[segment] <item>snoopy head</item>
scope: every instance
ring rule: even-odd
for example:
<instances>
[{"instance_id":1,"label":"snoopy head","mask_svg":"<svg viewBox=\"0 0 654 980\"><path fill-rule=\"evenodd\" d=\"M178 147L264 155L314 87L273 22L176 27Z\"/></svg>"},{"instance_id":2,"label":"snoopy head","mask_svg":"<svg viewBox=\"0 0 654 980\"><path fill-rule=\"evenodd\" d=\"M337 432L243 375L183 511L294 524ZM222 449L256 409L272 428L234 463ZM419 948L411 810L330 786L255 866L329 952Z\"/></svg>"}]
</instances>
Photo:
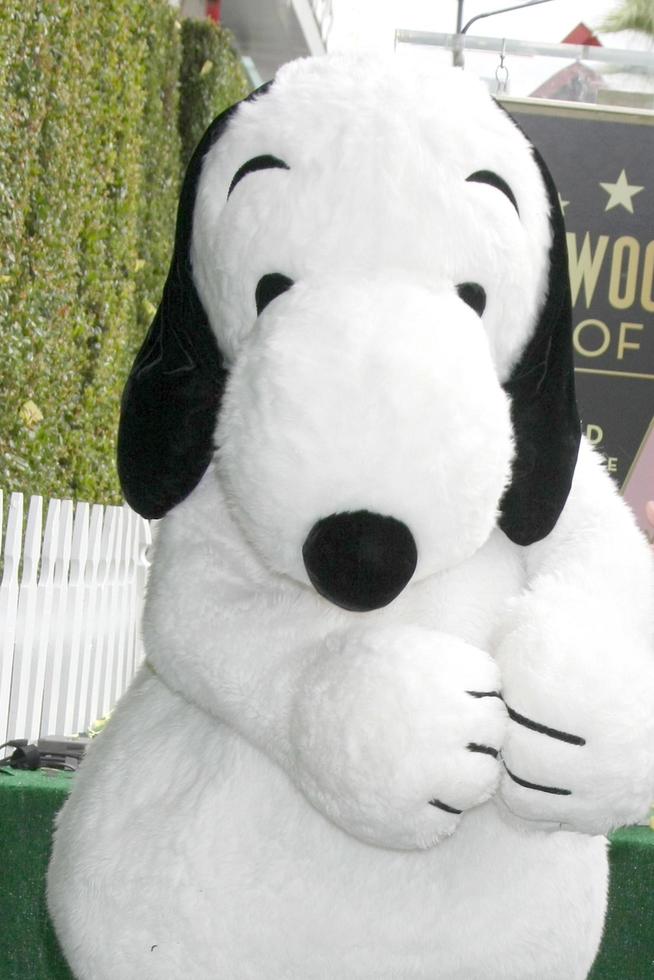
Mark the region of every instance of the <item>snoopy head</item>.
<instances>
[{"instance_id":1,"label":"snoopy head","mask_svg":"<svg viewBox=\"0 0 654 980\"><path fill-rule=\"evenodd\" d=\"M261 562L349 610L367 611L390 603L408 584L461 562L483 545L497 524L519 545L530 545L552 531L569 491L580 434L572 380L569 295L563 226L551 178L531 144L480 83L459 71L424 76L395 61L380 63L334 56L289 63L267 87L220 116L206 133L189 166L181 197L173 259L161 304L124 391L119 439L119 471L128 502L146 517L161 517L194 489L213 457L235 520Z\"/></svg>"}]
</instances>

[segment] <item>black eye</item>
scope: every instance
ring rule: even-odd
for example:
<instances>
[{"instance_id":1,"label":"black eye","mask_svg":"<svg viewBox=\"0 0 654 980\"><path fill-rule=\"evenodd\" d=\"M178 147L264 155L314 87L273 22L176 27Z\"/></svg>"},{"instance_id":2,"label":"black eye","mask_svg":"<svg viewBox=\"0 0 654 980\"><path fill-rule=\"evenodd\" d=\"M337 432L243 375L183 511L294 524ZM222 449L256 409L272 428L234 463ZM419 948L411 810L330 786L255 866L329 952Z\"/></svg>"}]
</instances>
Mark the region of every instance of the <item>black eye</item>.
<instances>
[{"instance_id":1,"label":"black eye","mask_svg":"<svg viewBox=\"0 0 654 980\"><path fill-rule=\"evenodd\" d=\"M295 283L288 277L279 273L271 273L263 276L259 281L256 288L255 296L257 315L261 314L267 305L278 296L288 290Z\"/></svg>"},{"instance_id":2,"label":"black eye","mask_svg":"<svg viewBox=\"0 0 654 980\"><path fill-rule=\"evenodd\" d=\"M456 289L459 297L481 317L484 311L486 304L486 294L484 289L479 284L472 282L467 282L457 285Z\"/></svg>"}]
</instances>

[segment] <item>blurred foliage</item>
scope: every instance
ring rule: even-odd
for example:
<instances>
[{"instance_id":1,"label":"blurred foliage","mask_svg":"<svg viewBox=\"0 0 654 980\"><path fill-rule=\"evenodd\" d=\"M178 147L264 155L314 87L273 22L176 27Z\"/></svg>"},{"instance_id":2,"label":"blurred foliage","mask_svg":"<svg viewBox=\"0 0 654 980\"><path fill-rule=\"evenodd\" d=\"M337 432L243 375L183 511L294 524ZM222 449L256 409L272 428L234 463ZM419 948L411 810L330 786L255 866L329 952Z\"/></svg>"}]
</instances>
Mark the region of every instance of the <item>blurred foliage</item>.
<instances>
[{"instance_id":1,"label":"blurred foliage","mask_svg":"<svg viewBox=\"0 0 654 980\"><path fill-rule=\"evenodd\" d=\"M654 38L654 3L650 0L619 0L614 11L610 12L601 24L599 30L612 33L628 30L641 32Z\"/></svg>"},{"instance_id":2,"label":"blurred foliage","mask_svg":"<svg viewBox=\"0 0 654 980\"><path fill-rule=\"evenodd\" d=\"M158 301L170 257L179 184L182 149L213 116L248 92L240 64L224 30L202 22L178 24L167 0L3 0L0 34L0 234L3 246L0 256L0 488L115 504L121 500L114 460L120 394L131 363ZM212 64L212 71L196 67L200 51Z\"/></svg>"},{"instance_id":3,"label":"blurred foliage","mask_svg":"<svg viewBox=\"0 0 654 980\"><path fill-rule=\"evenodd\" d=\"M180 127L182 168L186 166L196 146L208 125L217 114L215 106L227 107L245 96L251 88L241 63L235 53L229 33L223 30L217 30L212 20L200 21L185 20L182 25L182 47L183 53L180 80Z\"/></svg>"}]
</instances>

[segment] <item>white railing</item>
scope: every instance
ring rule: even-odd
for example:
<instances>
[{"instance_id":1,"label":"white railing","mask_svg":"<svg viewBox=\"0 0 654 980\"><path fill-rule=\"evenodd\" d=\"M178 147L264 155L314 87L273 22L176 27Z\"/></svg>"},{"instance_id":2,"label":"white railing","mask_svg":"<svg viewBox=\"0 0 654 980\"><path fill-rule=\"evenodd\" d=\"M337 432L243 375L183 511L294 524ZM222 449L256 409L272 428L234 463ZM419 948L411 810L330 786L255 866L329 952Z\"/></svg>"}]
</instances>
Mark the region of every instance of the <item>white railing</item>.
<instances>
[{"instance_id":1,"label":"white railing","mask_svg":"<svg viewBox=\"0 0 654 980\"><path fill-rule=\"evenodd\" d=\"M50 499L43 528L44 506L41 496L30 497L25 523L23 494L11 493L5 528L2 521L2 494L0 490L0 554L3 568L0 583L0 744L12 738L76 734L107 713L128 684L142 658L139 624L148 563L147 549L151 541L150 525L128 508Z\"/></svg>"}]
</instances>

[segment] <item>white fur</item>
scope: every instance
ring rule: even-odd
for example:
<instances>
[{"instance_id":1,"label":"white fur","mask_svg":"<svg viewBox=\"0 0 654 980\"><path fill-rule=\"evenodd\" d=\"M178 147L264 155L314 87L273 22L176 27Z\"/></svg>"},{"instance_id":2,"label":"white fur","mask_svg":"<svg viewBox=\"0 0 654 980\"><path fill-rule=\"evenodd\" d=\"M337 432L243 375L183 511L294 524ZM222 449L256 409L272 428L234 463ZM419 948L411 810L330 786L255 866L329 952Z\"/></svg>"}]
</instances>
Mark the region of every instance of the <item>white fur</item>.
<instances>
[{"instance_id":1,"label":"white fur","mask_svg":"<svg viewBox=\"0 0 654 980\"><path fill-rule=\"evenodd\" d=\"M520 553L499 531L460 567L410 587L388 607L360 617L337 609L299 585L264 571L227 515L213 472L190 498L163 522L156 551L145 626L154 670L145 669L88 757L58 825L48 898L59 935L76 972L83 978L288 978L452 978L456 980L580 980L588 970L601 934L606 888L605 844L601 838L512 828L492 800L458 818L428 806L424 794L467 806L485 794L498 775L491 757L463 757L467 740L493 739L504 726L495 700L464 702L461 691L496 683L496 669L487 654L507 596L519 593L525 576ZM364 733L371 735L364 783L353 782L350 769L365 751ZM444 737L461 771L450 770L441 754ZM356 647L356 661L343 668L347 642ZM316 734L314 713L331 724ZM333 785L340 775L341 809ZM423 655L430 635L433 658Z\"/></svg>"},{"instance_id":2,"label":"white fur","mask_svg":"<svg viewBox=\"0 0 654 980\"><path fill-rule=\"evenodd\" d=\"M530 548L527 568L531 587L512 603L498 637L496 657L502 671L503 690L507 703L525 716L547 720L552 727L584 736L587 745L581 747L543 738L521 726L511 725L502 753L509 769L532 782L569 787L572 796L539 798L504 775L500 794L509 809L523 819L540 821L588 833L597 833L642 820L654 798L654 658L652 654L654 619L654 585L651 556L635 531L631 513L620 501L612 483L601 470L600 460L583 442L577 466L573 491L556 529L546 540Z\"/></svg>"},{"instance_id":3,"label":"white fur","mask_svg":"<svg viewBox=\"0 0 654 980\"><path fill-rule=\"evenodd\" d=\"M416 73L394 60L376 62L335 57L287 63L279 72L271 89L262 98L241 105L225 136L206 155L194 222L193 264L198 287L224 351L232 362L255 323L254 291L260 276L277 270L306 285L323 283L326 277L407 277L438 293L466 281L478 281L488 292L484 324L502 381L526 342L542 294L550 236L547 201L525 137L503 113L495 109L481 82L465 74ZM261 171L244 179L225 203L231 179L243 162L262 154L274 154L291 168ZM466 182L466 178L478 170L495 170L506 180L516 196L520 217L504 195L484 184Z\"/></svg>"},{"instance_id":4,"label":"white fur","mask_svg":"<svg viewBox=\"0 0 654 980\"><path fill-rule=\"evenodd\" d=\"M599 944L606 900L606 842L597 834L643 815L654 788L652 558L589 447L583 447L570 498L554 532L536 546L516 547L494 525L513 454L507 400L500 385L528 338L543 297L549 236L546 195L526 142L477 85L458 72L446 82L406 75L399 67L328 59L290 64L262 99L243 105L206 159L197 203L193 255L197 284L232 370L217 431L218 457L194 493L162 520L143 619L148 662L86 759L58 825L49 880L49 908L66 952L79 978L334 980L583 980ZM301 542L314 521L339 510L364 508L394 515L412 527L420 561L410 585L387 607L359 615L333 606L310 588L301 560ZM501 689L513 710L586 740L583 746L566 744L510 721L502 700L468 695ZM256 317L254 293L258 279L270 271L286 274L297 282ZM278 155L292 168L249 174L224 204L231 177L245 160L262 153ZM470 742L501 748L507 767L526 781L570 788L572 796L552 796L520 787L507 776L501 759L467 750ZM497 169L516 193L520 217L501 192L464 181L477 169ZM457 282L480 281L489 295L481 321L455 294ZM459 816L428 804L433 799L465 812Z\"/></svg>"},{"instance_id":5,"label":"white fur","mask_svg":"<svg viewBox=\"0 0 654 980\"><path fill-rule=\"evenodd\" d=\"M439 294L399 275L389 283L370 277L357 281L326 276L321 283L297 285L270 304L243 345L229 381L217 434L220 470L236 517L255 549L276 570L309 584L302 560L302 544L318 516L364 509L403 520L420 543L417 578L448 568L472 554L488 536L496 520L498 503L509 476L512 442L508 400L499 385L480 318L452 292ZM471 388L462 389L459 371L464 362Z\"/></svg>"}]
</instances>

